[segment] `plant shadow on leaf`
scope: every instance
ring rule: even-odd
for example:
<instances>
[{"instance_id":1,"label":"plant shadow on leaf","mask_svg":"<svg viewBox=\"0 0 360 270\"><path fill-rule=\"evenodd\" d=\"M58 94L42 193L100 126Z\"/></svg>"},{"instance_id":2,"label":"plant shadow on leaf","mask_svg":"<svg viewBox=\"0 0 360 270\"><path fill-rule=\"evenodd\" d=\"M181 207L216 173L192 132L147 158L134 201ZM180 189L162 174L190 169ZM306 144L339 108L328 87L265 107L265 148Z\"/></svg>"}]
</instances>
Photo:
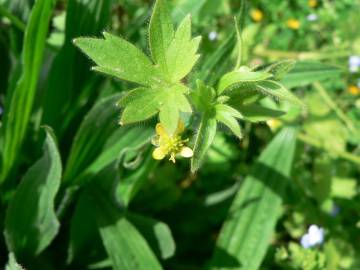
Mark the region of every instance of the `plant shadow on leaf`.
<instances>
[{"instance_id":1,"label":"plant shadow on leaf","mask_svg":"<svg viewBox=\"0 0 360 270\"><path fill-rule=\"evenodd\" d=\"M284 190L286 189L286 185L279 189L277 185L273 185L273 182L269 183L266 179L264 179L263 175L270 175L267 177L272 179L276 178L278 183L285 183L289 182L289 178L280 173L269 166L261 162L257 162L255 166L257 169L252 171L249 176L261 182L265 187L270 189L280 197L284 199L285 195L284 194ZM256 197L250 198L245 201L238 207L229 212L230 219L235 218L240 215L242 211L251 206L255 203L258 203L262 198L258 196L254 196Z\"/></svg>"},{"instance_id":2,"label":"plant shadow on leaf","mask_svg":"<svg viewBox=\"0 0 360 270\"><path fill-rule=\"evenodd\" d=\"M232 268L236 267L241 267L241 263L239 262L237 258L230 254L224 249L220 247L215 247L215 252L217 255L218 260L213 264L211 269L213 269L217 267L227 267Z\"/></svg>"}]
</instances>

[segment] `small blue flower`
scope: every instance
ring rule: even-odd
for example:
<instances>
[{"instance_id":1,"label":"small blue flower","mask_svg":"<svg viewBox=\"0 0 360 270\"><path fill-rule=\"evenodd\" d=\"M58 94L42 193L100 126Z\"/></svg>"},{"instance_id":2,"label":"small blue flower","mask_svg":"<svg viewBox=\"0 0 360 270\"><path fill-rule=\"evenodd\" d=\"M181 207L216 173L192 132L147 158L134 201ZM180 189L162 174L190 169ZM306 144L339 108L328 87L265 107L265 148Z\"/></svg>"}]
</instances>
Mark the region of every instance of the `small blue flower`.
<instances>
[{"instance_id":1,"label":"small blue flower","mask_svg":"<svg viewBox=\"0 0 360 270\"><path fill-rule=\"evenodd\" d=\"M360 56L354 55L349 57L349 70L352 72L357 72L359 70L360 66Z\"/></svg>"},{"instance_id":2,"label":"small blue flower","mask_svg":"<svg viewBox=\"0 0 360 270\"><path fill-rule=\"evenodd\" d=\"M302 236L300 242L303 247L307 249L322 244L324 240L324 230L316 225L311 225L308 229L307 233Z\"/></svg>"},{"instance_id":3,"label":"small blue flower","mask_svg":"<svg viewBox=\"0 0 360 270\"><path fill-rule=\"evenodd\" d=\"M217 40L218 36L218 33L215 31L211 31L208 36L209 40L213 41Z\"/></svg>"},{"instance_id":4,"label":"small blue flower","mask_svg":"<svg viewBox=\"0 0 360 270\"><path fill-rule=\"evenodd\" d=\"M319 18L318 17L316 14L310 14L307 16L307 20L310 21L315 21Z\"/></svg>"},{"instance_id":5,"label":"small blue flower","mask_svg":"<svg viewBox=\"0 0 360 270\"><path fill-rule=\"evenodd\" d=\"M331 210L330 214L332 217L336 217L340 212L340 207L334 204Z\"/></svg>"}]
</instances>

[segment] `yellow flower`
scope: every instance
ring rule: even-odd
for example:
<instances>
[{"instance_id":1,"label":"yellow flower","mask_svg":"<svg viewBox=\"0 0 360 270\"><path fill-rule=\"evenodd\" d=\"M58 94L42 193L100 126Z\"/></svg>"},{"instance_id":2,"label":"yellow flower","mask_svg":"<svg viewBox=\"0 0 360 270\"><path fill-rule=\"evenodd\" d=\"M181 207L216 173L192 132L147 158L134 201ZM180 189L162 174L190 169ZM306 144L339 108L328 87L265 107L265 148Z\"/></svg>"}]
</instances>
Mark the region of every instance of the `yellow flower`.
<instances>
[{"instance_id":1,"label":"yellow flower","mask_svg":"<svg viewBox=\"0 0 360 270\"><path fill-rule=\"evenodd\" d=\"M251 9L250 15L252 19L256 22L258 22L262 21L263 17L264 17L262 11L258 9L253 9L252 11Z\"/></svg>"},{"instance_id":2,"label":"yellow flower","mask_svg":"<svg viewBox=\"0 0 360 270\"><path fill-rule=\"evenodd\" d=\"M282 122L280 120L276 119L271 119L267 121L266 123L270 128L272 132L273 130L273 132L280 128L282 126Z\"/></svg>"},{"instance_id":3,"label":"yellow flower","mask_svg":"<svg viewBox=\"0 0 360 270\"><path fill-rule=\"evenodd\" d=\"M308 0L308 6L312 8L316 7L318 3L317 4L317 0Z\"/></svg>"},{"instance_id":4,"label":"yellow flower","mask_svg":"<svg viewBox=\"0 0 360 270\"><path fill-rule=\"evenodd\" d=\"M163 160L166 156L170 156L169 160L175 163L175 158L178 154L186 158L189 158L193 156L193 152L191 148L187 147L184 144L189 140L182 140L180 135L178 135L184 131L184 125L182 121L180 121L174 135L169 135L166 131L164 127L159 122L156 126L156 133L157 135L153 138L152 142L156 147L154 150L152 155L154 159L159 160Z\"/></svg>"},{"instance_id":5,"label":"yellow flower","mask_svg":"<svg viewBox=\"0 0 360 270\"><path fill-rule=\"evenodd\" d=\"M347 88L349 89L347 89L350 94L355 96L360 95L360 88L354 85L352 85Z\"/></svg>"},{"instance_id":6,"label":"yellow flower","mask_svg":"<svg viewBox=\"0 0 360 270\"><path fill-rule=\"evenodd\" d=\"M295 19L289 19L287 22L287 26L292 29L296 30L300 28L300 24L299 20Z\"/></svg>"}]
</instances>

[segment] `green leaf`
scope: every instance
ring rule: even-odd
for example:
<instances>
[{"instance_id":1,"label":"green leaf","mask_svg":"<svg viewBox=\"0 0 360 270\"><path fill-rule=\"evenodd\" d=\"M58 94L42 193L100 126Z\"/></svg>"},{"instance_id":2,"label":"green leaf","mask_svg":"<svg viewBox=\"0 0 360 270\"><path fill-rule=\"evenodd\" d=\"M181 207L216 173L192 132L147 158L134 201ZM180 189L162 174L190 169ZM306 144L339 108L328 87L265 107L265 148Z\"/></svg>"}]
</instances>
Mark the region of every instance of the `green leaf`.
<instances>
[{"instance_id":1,"label":"green leaf","mask_svg":"<svg viewBox=\"0 0 360 270\"><path fill-rule=\"evenodd\" d=\"M139 126L137 127L118 128L118 130L111 135L96 158L91 161L73 181L78 184L83 183L88 180L93 176L97 174L107 166L113 162L120 159L124 156L126 152L131 151L137 151L149 143L152 135L153 135L153 129L146 127Z\"/></svg>"},{"instance_id":2,"label":"green leaf","mask_svg":"<svg viewBox=\"0 0 360 270\"><path fill-rule=\"evenodd\" d=\"M36 162L27 172L20 183L13 198L12 198L6 215L5 224L5 235L8 248L17 255L29 254L36 255L40 254L51 242L59 231L59 223L54 210L54 200L60 186L61 172L61 161L54 138L50 129L46 127L46 139L44 145L44 153L41 159Z\"/></svg>"},{"instance_id":3,"label":"green leaf","mask_svg":"<svg viewBox=\"0 0 360 270\"><path fill-rule=\"evenodd\" d=\"M75 260L78 262L83 262L90 258L88 258L89 251L97 247L102 244L101 239L99 235L97 226L95 218L93 214L93 210L87 199L87 197L83 194L81 194L77 202L75 210L73 216L71 217L70 230L69 244L67 256L67 263L71 263Z\"/></svg>"},{"instance_id":4,"label":"green leaf","mask_svg":"<svg viewBox=\"0 0 360 270\"><path fill-rule=\"evenodd\" d=\"M138 229L147 241L154 251L158 257L160 257L165 260L172 257L175 253L175 242L172 235L170 228L164 223L153 219L142 216L129 213L127 217L132 224Z\"/></svg>"},{"instance_id":5,"label":"green leaf","mask_svg":"<svg viewBox=\"0 0 360 270\"><path fill-rule=\"evenodd\" d=\"M228 36L217 48L213 53L206 57L206 58L199 68L199 72L195 73L194 77L203 81L210 85L214 85L217 81L221 75L221 71L226 67L226 63L228 58L232 51L236 41L235 36L235 31L232 31Z\"/></svg>"},{"instance_id":6,"label":"green leaf","mask_svg":"<svg viewBox=\"0 0 360 270\"><path fill-rule=\"evenodd\" d=\"M161 108L159 116L160 122L169 134L174 134L177 128L179 122L180 116L179 111L177 108L176 100L172 99L173 98L168 98L166 104L165 102Z\"/></svg>"},{"instance_id":7,"label":"green leaf","mask_svg":"<svg viewBox=\"0 0 360 270\"><path fill-rule=\"evenodd\" d=\"M252 71L245 67L243 67L236 71L230 72L224 75L220 80L218 88L218 95L219 95L225 91L230 91L237 88L245 83L257 82L265 80L272 76L270 73L264 72L256 72Z\"/></svg>"},{"instance_id":8,"label":"green leaf","mask_svg":"<svg viewBox=\"0 0 360 270\"><path fill-rule=\"evenodd\" d=\"M166 89L142 88L137 88L127 93L125 97L118 102L119 106L125 107L124 111L123 111L121 116L120 123L122 125L133 123L146 120L157 114L164 103L166 107L167 95Z\"/></svg>"},{"instance_id":9,"label":"green leaf","mask_svg":"<svg viewBox=\"0 0 360 270\"><path fill-rule=\"evenodd\" d=\"M13 253L10 253L9 255L9 259L7 264L5 268L5 270L24 270L24 269L21 265L17 263L16 259Z\"/></svg>"},{"instance_id":10,"label":"green leaf","mask_svg":"<svg viewBox=\"0 0 360 270\"><path fill-rule=\"evenodd\" d=\"M184 0L177 3L172 12L172 17L175 22L176 23L180 22L184 17L184 14L190 14L191 12L192 17L198 17L198 13L202 10L200 9L210 0L200 0L196 1L190 0Z\"/></svg>"},{"instance_id":11,"label":"green leaf","mask_svg":"<svg viewBox=\"0 0 360 270\"><path fill-rule=\"evenodd\" d=\"M121 180L116 188L116 196L118 200L122 206L127 207L131 201L139 191L143 184L148 178L150 172L152 172L158 163L152 157L151 153L145 153L144 158L142 161L140 166L131 172L127 174L122 176L122 180Z\"/></svg>"},{"instance_id":12,"label":"green leaf","mask_svg":"<svg viewBox=\"0 0 360 270\"><path fill-rule=\"evenodd\" d=\"M243 116L244 118L245 119L251 122L262 122L267 121L271 119L280 117L286 114L285 113L285 112L268 108L254 104L248 104L250 105L240 106L235 106Z\"/></svg>"},{"instance_id":13,"label":"green leaf","mask_svg":"<svg viewBox=\"0 0 360 270\"><path fill-rule=\"evenodd\" d=\"M216 119L220 122L226 125L234 134L236 136L241 139L242 138L242 134L240 126L237 120L230 114L222 110L217 110L216 113Z\"/></svg>"},{"instance_id":14,"label":"green leaf","mask_svg":"<svg viewBox=\"0 0 360 270\"><path fill-rule=\"evenodd\" d=\"M150 270L161 270L162 268L160 264L144 238L125 216L112 205L107 197L104 197L96 187L91 189L91 197L89 199L93 206L95 217L102 240L106 251L112 262L113 270Z\"/></svg>"},{"instance_id":15,"label":"green leaf","mask_svg":"<svg viewBox=\"0 0 360 270\"><path fill-rule=\"evenodd\" d=\"M296 105L305 106L303 102L296 96L293 94L286 88L281 84L275 81L270 80L266 80L264 81L258 82L256 85L257 90L266 95L280 100L284 100L292 103Z\"/></svg>"},{"instance_id":16,"label":"green leaf","mask_svg":"<svg viewBox=\"0 0 360 270\"><path fill-rule=\"evenodd\" d=\"M271 79L278 81L278 80L282 80L287 73L293 69L296 63L296 61L294 60L282 60L268 66L265 70L267 72L273 74L273 78Z\"/></svg>"},{"instance_id":17,"label":"green leaf","mask_svg":"<svg viewBox=\"0 0 360 270\"><path fill-rule=\"evenodd\" d=\"M168 65L166 57L166 53L174 36L174 29L168 9L166 0L157 0L155 4L153 12L150 20L149 33L150 50L151 50L152 57L155 63L159 64L166 74L168 71Z\"/></svg>"},{"instance_id":18,"label":"green leaf","mask_svg":"<svg viewBox=\"0 0 360 270\"><path fill-rule=\"evenodd\" d=\"M81 49L86 54L95 62L97 66L93 68L94 70L128 81L140 84L140 85L149 86L158 85L162 79L160 71L155 68L147 56L131 43L119 37L118 37L105 32L103 34L105 39L87 38L76 38L74 41L75 45Z\"/></svg>"},{"instance_id":19,"label":"green leaf","mask_svg":"<svg viewBox=\"0 0 360 270\"><path fill-rule=\"evenodd\" d=\"M218 104L215 106L216 112L222 112L230 115L236 118L242 119L244 118L242 114L239 111L232 107L228 105L224 104Z\"/></svg>"},{"instance_id":20,"label":"green leaf","mask_svg":"<svg viewBox=\"0 0 360 270\"><path fill-rule=\"evenodd\" d=\"M191 95L191 99L195 106L197 110L204 113L212 109L214 100L215 100L216 96L216 92L213 88L206 85L205 85L203 81L199 80L196 81L197 86L194 92L193 90L190 95Z\"/></svg>"},{"instance_id":21,"label":"green leaf","mask_svg":"<svg viewBox=\"0 0 360 270\"><path fill-rule=\"evenodd\" d=\"M95 104L85 117L76 133L75 137L72 144L64 175L64 182L69 183L75 180L76 177L90 164L97 158L102 151L105 144L108 139L114 132L120 128L117 124L115 119L118 117L118 109L115 105L121 96L121 94L116 94L101 100Z\"/></svg>"},{"instance_id":22,"label":"green leaf","mask_svg":"<svg viewBox=\"0 0 360 270\"><path fill-rule=\"evenodd\" d=\"M191 161L191 171L194 172L198 170L203 162L216 134L217 124L216 118L212 115L204 114L202 117L199 129L197 134L193 151L194 152L193 157Z\"/></svg>"},{"instance_id":23,"label":"green leaf","mask_svg":"<svg viewBox=\"0 0 360 270\"><path fill-rule=\"evenodd\" d=\"M55 2L54 0L38 0L35 3L31 12L30 18L26 28L23 45L22 58L22 74L20 80L13 89L9 89L5 106L5 111L4 122L2 128L3 143L1 172L0 179L0 183L4 181L15 164L24 140L28 126L33 105L37 91L36 91L43 58L49 25Z\"/></svg>"},{"instance_id":24,"label":"green leaf","mask_svg":"<svg viewBox=\"0 0 360 270\"><path fill-rule=\"evenodd\" d=\"M179 83L172 86L161 88L140 88L132 90L119 101L118 105L125 108L121 117L120 124L128 124L146 120L159 112L160 121L169 134L173 134L177 127L179 120L179 115L180 111L187 112L192 112L191 107L187 99L184 94L188 92L188 88Z\"/></svg>"},{"instance_id":25,"label":"green leaf","mask_svg":"<svg viewBox=\"0 0 360 270\"><path fill-rule=\"evenodd\" d=\"M185 77L191 70L197 61L200 56L199 54L196 54L202 37L191 38L191 21L190 16L186 16L179 26L171 43L166 53L166 57L169 69L170 81L173 82L177 82Z\"/></svg>"},{"instance_id":26,"label":"green leaf","mask_svg":"<svg viewBox=\"0 0 360 270\"><path fill-rule=\"evenodd\" d=\"M300 86L304 86L317 81L323 81L321 80L331 79L341 74L341 70L337 67L325 64L318 62L304 61L302 62L297 62L294 68L291 72L287 73L286 76L282 79L281 83L286 87L291 88Z\"/></svg>"},{"instance_id":27,"label":"green leaf","mask_svg":"<svg viewBox=\"0 0 360 270\"><path fill-rule=\"evenodd\" d=\"M239 69L241 65L242 59L243 43L242 36L241 36L239 23L236 17L234 17L234 20L237 44L237 58L236 62L235 69ZM242 9L241 13L241 17L243 16L244 8L244 1L242 1L241 4L241 9Z\"/></svg>"},{"instance_id":28,"label":"green leaf","mask_svg":"<svg viewBox=\"0 0 360 270\"><path fill-rule=\"evenodd\" d=\"M109 21L110 13L111 0L73 0L66 3L65 43L52 62L44 92L43 111L43 117L42 122L53 127L60 138L67 128L72 119L78 115L80 110L88 100L92 103L99 90L99 83L103 78L100 76L94 76L94 73L90 71L90 62L84 54L73 45L72 41L75 37L82 36L95 36L106 27Z\"/></svg>"},{"instance_id":29,"label":"green leaf","mask_svg":"<svg viewBox=\"0 0 360 270\"><path fill-rule=\"evenodd\" d=\"M220 233L211 265L211 269L218 270L222 269L251 270L259 269L261 263L264 258L271 239L275 231L276 224L281 208L282 198L289 180L290 173L295 153L296 133L294 129L287 128L281 131L273 140L263 152L253 168L251 175L247 176L231 206L227 217Z\"/></svg>"}]
</instances>

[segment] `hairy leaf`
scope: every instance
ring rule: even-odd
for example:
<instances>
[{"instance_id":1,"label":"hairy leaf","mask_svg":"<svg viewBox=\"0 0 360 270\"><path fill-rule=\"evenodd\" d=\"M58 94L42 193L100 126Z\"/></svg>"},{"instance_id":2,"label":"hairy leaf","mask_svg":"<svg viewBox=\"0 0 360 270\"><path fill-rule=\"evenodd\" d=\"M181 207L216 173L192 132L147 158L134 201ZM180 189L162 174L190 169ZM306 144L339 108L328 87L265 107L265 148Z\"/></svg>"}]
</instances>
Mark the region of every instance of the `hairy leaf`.
<instances>
[{"instance_id":1,"label":"hairy leaf","mask_svg":"<svg viewBox=\"0 0 360 270\"><path fill-rule=\"evenodd\" d=\"M168 72L168 65L166 57L166 53L174 36L174 29L169 12L167 6L167 0L157 0L155 4L154 8L150 22L149 31L149 38L150 46L152 57L155 63L159 64L163 71L166 73Z\"/></svg>"},{"instance_id":2,"label":"hairy leaf","mask_svg":"<svg viewBox=\"0 0 360 270\"><path fill-rule=\"evenodd\" d=\"M216 134L217 126L217 122L215 117L211 115L203 114L201 121L200 126L197 133L194 148L194 153L193 157L191 161L191 171L194 172L198 170L203 162Z\"/></svg>"},{"instance_id":3,"label":"hairy leaf","mask_svg":"<svg viewBox=\"0 0 360 270\"><path fill-rule=\"evenodd\" d=\"M95 62L97 66L93 69L101 72L125 80L147 86L157 85L162 80L161 73L151 62L147 56L131 43L119 37L104 32L104 39L90 38L78 38L74 40L75 45L77 46Z\"/></svg>"},{"instance_id":4,"label":"hairy leaf","mask_svg":"<svg viewBox=\"0 0 360 270\"><path fill-rule=\"evenodd\" d=\"M236 136L239 138L242 138L242 134L240 126L238 122L235 117L223 110L217 110L216 113L216 119L220 122L226 125L234 134Z\"/></svg>"},{"instance_id":5,"label":"hairy leaf","mask_svg":"<svg viewBox=\"0 0 360 270\"><path fill-rule=\"evenodd\" d=\"M292 103L296 105L304 106L304 103L290 91L281 84L275 81L270 80L266 80L264 81L258 82L256 85L258 90L262 93L280 100L284 100Z\"/></svg>"},{"instance_id":6,"label":"hairy leaf","mask_svg":"<svg viewBox=\"0 0 360 270\"><path fill-rule=\"evenodd\" d=\"M260 122L265 121L285 115L285 112L272 109L264 107L259 105L253 104L248 104L250 105L239 106L235 106L240 112L246 120L253 122Z\"/></svg>"},{"instance_id":7,"label":"hairy leaf","mask_svg":"<svg viewBox=\"0 0 360 270\"><path fill-rule=\"evenodd\" d=\"M264 72L256 72L248 70L248 69L243 68L226 74L221 78L218 88L218 93L219 95L225 91L229 90L236 89L238 85L241 85L245 83L257 82L268 79L268 78L272 76L270 73Z\"/></svg>"},{"instance_id":8,"label":"hairy leaf","mask_svg":"<svg viewBox=\"0 0 360 270\"><path fill-rule=\"evenodd\" d=\"M273 74L273 78L271 79L277 80L275 81L281 80L285 77L287 73L293 69L296 63L296 61L292 60L283 60L270 65L270 66L265 69L266 72Z\"/></svg>"},{"instance_id":9,"label":"hairy leaf","mask_svg":"<svg viewBox=\"0 0 360 270\"><path fill-rule=\"evenodd\" d=\"M192 39L191 34L191 21L190 16L186 16L179 26L171 43L166 53L166 57L169 69L170 77L171 82L176 82L184 78L191 70L197 61L200 56L196 53L200 43L202 37L197 37Z\"/></svg>"}]
</instances>

